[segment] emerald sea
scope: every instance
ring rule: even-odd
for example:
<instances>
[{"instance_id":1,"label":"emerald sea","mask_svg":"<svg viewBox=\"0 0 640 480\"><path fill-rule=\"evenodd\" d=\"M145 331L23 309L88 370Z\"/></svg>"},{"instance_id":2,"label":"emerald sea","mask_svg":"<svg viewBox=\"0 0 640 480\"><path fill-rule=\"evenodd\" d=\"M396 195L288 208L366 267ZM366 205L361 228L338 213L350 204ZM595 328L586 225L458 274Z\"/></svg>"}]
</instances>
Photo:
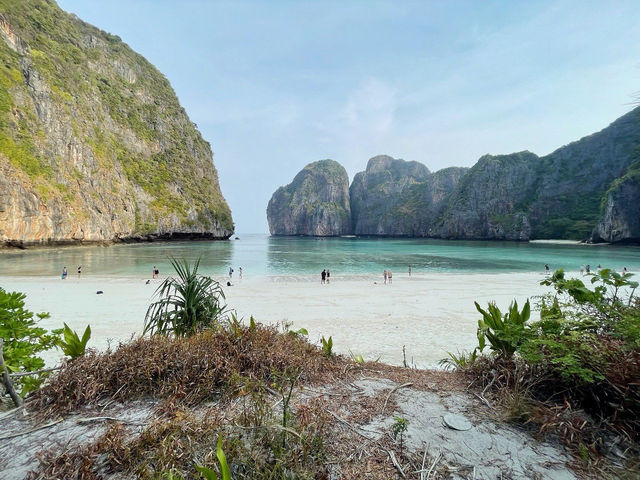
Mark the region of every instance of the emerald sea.
<instances>
[{"instance_id":1,"label":"emerald sea","mask_svg":"<svg viewBox=\"0 0 640 480\"><path fill-rule=\"evenodd\" d=\"M326 268L337 274L345 276L373 274L387 268L403 273L410 265L414 273L451 272L498 273L543 271L546 263L553 270L560 268L575 272L585 265L620 270L625 267L632 272L640 272L640 246L591 245L568 242L512 242L362 237L315 238L311 237L273 237L262 234L249 234L227 241L195 241L157 242L100 246L74 246L37 248L26 250L6 250L0 253L0 276L57 276L65 265L72 274L80 264L84 275L98 275L132 277L148 275L154 265L163 273L171 271L169 258L200 259L202 274L224 275L230 267L237 271L239 267L253 276L294 276L315 274Z\"/></svg>"}]
</instances>

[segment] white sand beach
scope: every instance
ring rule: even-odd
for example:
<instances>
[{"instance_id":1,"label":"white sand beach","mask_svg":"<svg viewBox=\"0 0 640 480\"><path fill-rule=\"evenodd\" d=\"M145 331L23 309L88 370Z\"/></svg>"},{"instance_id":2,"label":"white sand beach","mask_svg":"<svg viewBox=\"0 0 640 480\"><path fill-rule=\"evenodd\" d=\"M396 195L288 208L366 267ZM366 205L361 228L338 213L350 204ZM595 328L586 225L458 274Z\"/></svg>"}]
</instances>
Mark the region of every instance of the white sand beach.
<instances>
[{"instance_id":1,"label":"white sand beach","mask_svg":"<svg viewBox=\"0 0 640 480\"><path fill-rule=\"evenodd\" d=\"M376 359L399 366L403 361L402 349L405 345L407 362L418 367L432 367L450 351L474 348L476 344L476 327L479 316L474 306L474 300L483 305L494 299L502 309L514 298L522 303L529 297L545 293L549 289L538 284L545 277L539 273L480 274L476 273L432 273L409 277L405 274L395 274L392 285L383 285L381 277L367 276L344 278L332 277L330 285L323 285L314 277L256 277L234 278L232 287L226 287L226 278L218 278L224 282L228 306L246 318L253 315L257 321L267 324L278 324L284 321L292 322L292 329L307 328L311 342L318 342L322 336L333 336L334 351L348 355L350 351L369 360ZM78 331L90 323L93 333L90 346L101 349L141 333L144 316L154 291L163 279L157 279L146 285L147 278L83 276L80 280L73 274L67 279L44 277L0 277L0 286L8 290L26 292L27 306L33 312L48 311L52 316L39 323L46 328L58 328L65 322ZM48 354L48 364L57 361L56 354Z\"/></svg>"}]
</instances>

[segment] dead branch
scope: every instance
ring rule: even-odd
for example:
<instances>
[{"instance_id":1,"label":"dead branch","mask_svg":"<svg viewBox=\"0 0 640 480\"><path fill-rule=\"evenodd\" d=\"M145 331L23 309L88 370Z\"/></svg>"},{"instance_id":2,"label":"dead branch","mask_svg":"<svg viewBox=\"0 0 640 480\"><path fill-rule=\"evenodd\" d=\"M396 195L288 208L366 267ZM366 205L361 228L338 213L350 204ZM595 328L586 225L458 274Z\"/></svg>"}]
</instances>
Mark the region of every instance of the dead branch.
<instances>
[{"instance_id":1,"label":"dead branch","mask_svg":"<svg viewBox=\"0 0 640 480\"><path fill-rule=\"evenodd\" d=\"M114 421L122 423L130 424L135 425L145 425L145 423L135 422L130 421L108 416L98 416L94 417L83 418L76 420L76 424L83 424L95 422L106 421Z\"/></svg>"},{"instance_id":2,"label":"dead branch","mask_svg":"<svg viewBox=\"0 0 640 480\"><path fill-rule=\"evenodd\" d=\"M429 469L428 473L427 474L426 480L429 480L431 476L432 471L435 467L439 461L442 455L441 451L440 453L439 451Z\"/></svg>"},{"instance_id":3,"label":"dead branch","mask_svg":"<svg viewBox=\"0 0 640 480\"><path fill-rule=\"evenodd\" d=\"M368 439L369 440L374 440L374 438L372 438L362 433L354 426L346 420L330 410L327 410L332 416L341 422L346 425L353 431L364 438Z\"/></svg>"},{"instance_id":4,"label":"dead branch","mask_svg":"<svg viewBox=\"0 0 640 480\"><path fill-rule=\"evenodd\" d=\"M2 381L6 389L14 403L16 407L21 407L23 403L23 399L17 393L14 388L13 383L10 377L8 372L8 368L4 362L3 351L3 347L4 339L0 337L0 369L2 372Z\"/></svg>"},{"instance_id":5,"label":"dead branch","mask_svg":"<svg viewBox=\"0 0 640 480\"><path fill-rule=\"evenodd\" d=\"M489 388L491 388L495 382L496 380L496 375L494 375L491 381L486 385L482 391L481 395L485 396L484 395Z\"/></svg>"},{"instance_id":6,"label":"dead branch","mask_svg":"<svg viewBox=\"0 0 640 480\"><path fill-rule=\"evenodd\" d=\"M63 418L59 418L59 419L44 425L37 427L33 429L21 432L0 437L0 440L5 440L14 438L32 433L55 425L63 421L64 419Z\"/></svg>"},{"instance_id":7,"label":"dead branch","mask_svg":"<svg viewBox=\"0 0 640 480\"><path fill-rule=\"evenodd\" d=\"M428 445L425 449L422 461L420 472L420 479L423 480L424 480L424 476L425 470L424 468L426 460L428 449L429 448Z\"/></svg>"},{"instance_id":8,"label":"dead branch","mask_svg":"<svg viewBox=\"0 0 640 480\"><path fill-rule=\"evenodd\" d=\"M302 386L301 389L302 390L311 392L321 396L333 396L342 397L350 395L352 395L348 393L344 393L344 394L340 393L324 392L310 388L311 387Z\"/></svg>"},{"instance_id":9,"label":"dead branch","mask_svg":"<svg viewBox=\"0 0 640 480\"><path fill-rule=\"evenodd\" d=\"M473 394L486 405L490 408L494 410L495 410L495 406L494 408L487 399L481 395L478 394L474 392Z\"/></svg>"},{"instance_id":10,"label":"dead branch","mask_svg":"<svg viewBox=\"0 0 640 480\"><path fill-rule=\"evenodd\" d=\"M400 385L393 388L388 394L384 403L383 407L381 411L381 414L383 414L391 395L396 391L402 388L409 387L413 385L413 383L406 383L401 385Z\"/></svg>"},{"instance_id":11,"label":"dead branch","mask_svg":"<svg viewBox=\"0 0 640 480\"><path fill-rule=\"evenodd\" d=\"M403 470L402 467L397 460L393 451L389 450L387 450L388 453L394 466L398 471L400 475L404 478L406 478L406 475Z\"/></svg>"},{"instance_id":12,"label":"dead branch","mask_svg":"<svg viewBox=\"0 0 640 480\"><path fill-rule=\"evenodd\" d=\"M11 373L8 375L12 378L20 378L26 376L37 375L43 373L59 370L63 367L60 366L56 366L58 367L47 368L39 370L26 372Z\"/></svg>"}]
</instances>

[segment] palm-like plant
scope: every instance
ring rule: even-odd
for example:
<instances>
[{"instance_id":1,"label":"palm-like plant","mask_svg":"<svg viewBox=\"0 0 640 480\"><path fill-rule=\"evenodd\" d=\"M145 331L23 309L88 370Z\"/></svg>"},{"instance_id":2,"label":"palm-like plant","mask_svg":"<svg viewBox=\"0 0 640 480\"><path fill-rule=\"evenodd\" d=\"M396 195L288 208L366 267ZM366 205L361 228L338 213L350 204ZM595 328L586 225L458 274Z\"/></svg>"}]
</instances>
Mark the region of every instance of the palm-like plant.
<instances>
[{"instance_id":1,"label":"palm-like plant","mask_svg":"<svg viewBox=\"0 0 640 480\"><path fill-rule=\"evenodd\" d=\"M483 315L482 319L478 321L478 329L477 333L479 342L479 348L481 352L485 346L485 338L489 340L490 344L490 348L500 355L508 358L512 357L519 347L526 339L528 333L526 327L526 323L530 317L530 304L528 299L520 313L517 302L514 300L511 304L508 311L503 315L495 303L490 302L488 306L488 311L482 309L478 303L474 302L477 310Z\"/></svg>"},{"instance_id":2,"label":"palm-like plant","mask_svg":"<svg viewBox=\"0 0 640 480\"><path fill-rule=\"evenodd\" d=\"M144 333L167 335L172 334L179 338L191 335L202 329L218 324L227 312L224 293L219 283L210 277L198 274L200 259L192 266L185 260L177 260L171 257L170 261L176 272L176 277L169 277L156 289L155 296L160 298L151 304L147 311L145 319Z\"/></svg>"}]
</instances>

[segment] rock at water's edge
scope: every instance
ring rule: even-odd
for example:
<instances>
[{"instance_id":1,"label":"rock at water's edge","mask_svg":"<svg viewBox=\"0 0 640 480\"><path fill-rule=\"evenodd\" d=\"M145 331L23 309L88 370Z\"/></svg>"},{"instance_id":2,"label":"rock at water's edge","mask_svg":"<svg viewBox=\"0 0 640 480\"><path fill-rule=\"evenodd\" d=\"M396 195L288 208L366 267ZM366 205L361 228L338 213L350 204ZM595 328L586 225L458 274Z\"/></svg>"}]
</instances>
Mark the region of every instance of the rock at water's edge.
<instances>
[{"instance_id":1,"label":"rock at water's edge","mask_svg":"<svg viewBox=\"0 0 640 480\"><path fill-rule=\"evenodd\" d=\"M337 236L351 233L351 211L349 197L349 186L347 172L340 164L332 160L323 160L309 164L300 171L289 185L279 188L270 199L267 209L267 217L271 235Z\"/></svg>"},{"instance_id":2,"label":"rock at water's edge","mask_svg":"<svg viewBox=\"0 0 640 480\"><path fill-rule=\"evenodd\" d=\"M640 243L640 175L636 174L622 179L607 195L604 213L592 236L592 242L629 242Z\"/></svg>"}]
</instances>

